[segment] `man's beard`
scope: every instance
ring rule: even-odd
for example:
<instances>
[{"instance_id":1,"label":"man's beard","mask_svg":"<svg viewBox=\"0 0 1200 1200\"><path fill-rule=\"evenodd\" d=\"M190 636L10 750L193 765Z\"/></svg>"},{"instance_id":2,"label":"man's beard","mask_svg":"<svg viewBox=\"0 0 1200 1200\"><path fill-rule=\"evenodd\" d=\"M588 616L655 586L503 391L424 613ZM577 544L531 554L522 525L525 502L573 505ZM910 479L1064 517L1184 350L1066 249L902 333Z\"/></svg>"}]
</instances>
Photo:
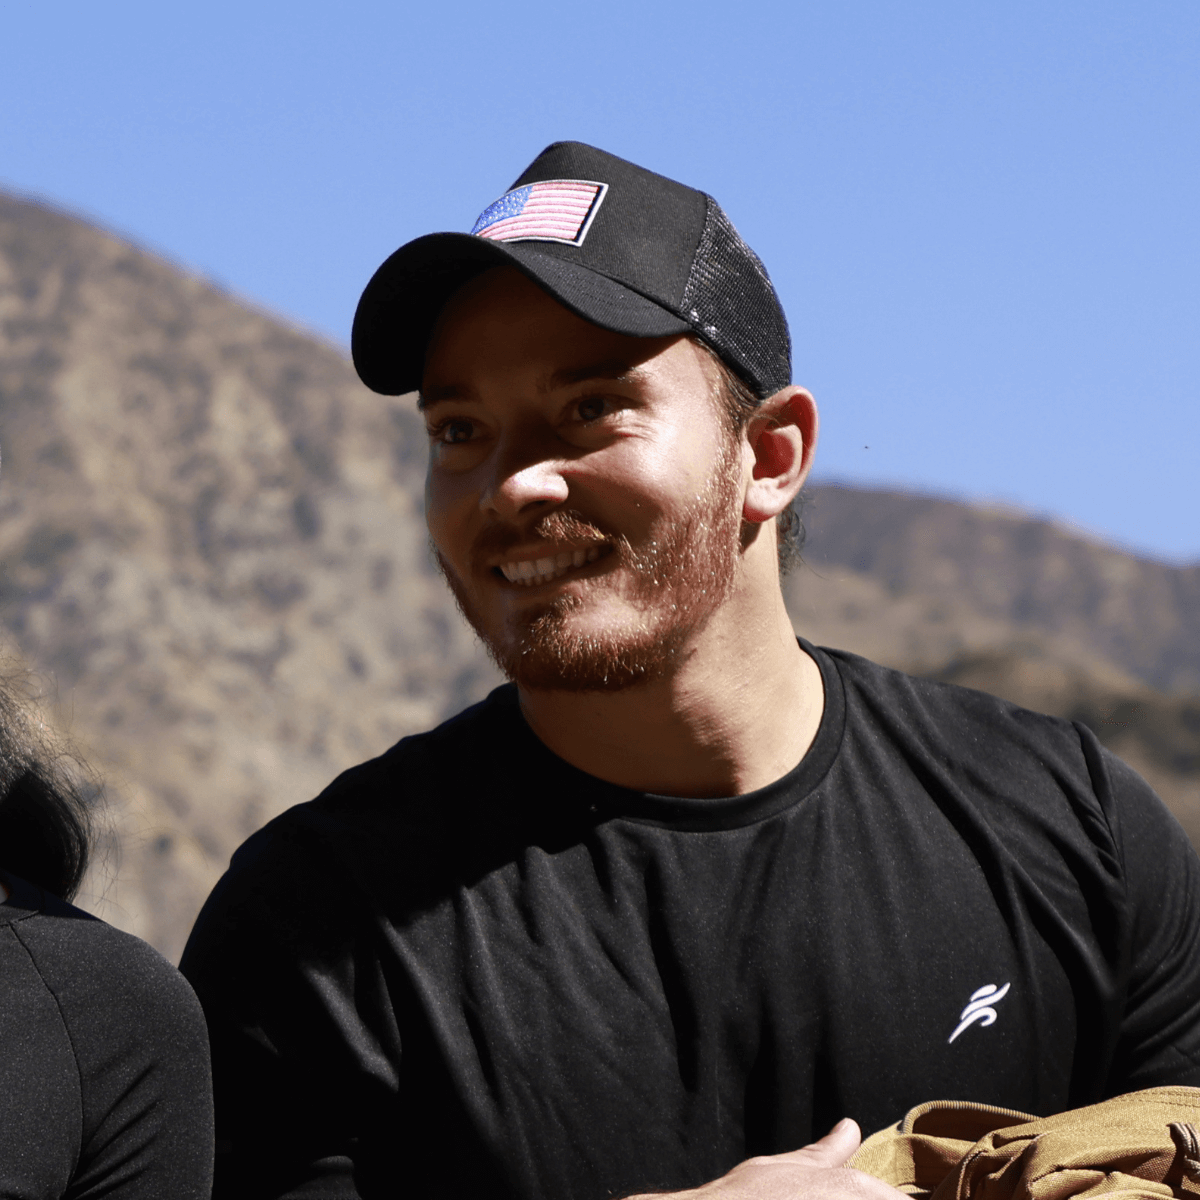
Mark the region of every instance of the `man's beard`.
<instances>
[{"instance_id":1,"label":"man's beard","mask_svg":"<svg viewBox=\"0 0 1200 1200\"><path fill-rule=\"evenodd\" d=\"M618 571L586 581L589 590L614 586L618 575L623 596L641 613L639 626L582 634L570 629L571 614L586 607L589 598L566 594L529 607L505 629L490 628L461 581L435 546L435 556L460 608L503 673L520 686L534 690L614 692L664 678L680 660L690 638L700 632L732 591L741 546L740 461L733 441L705 487L671 526L654 531L644 547L636 548L622 535L606 532L575 511L561 510L547 515L527 530L494 531L486 549L494 552L535 539L576 546L607 544Z\"/></svg>"}]
</instances>

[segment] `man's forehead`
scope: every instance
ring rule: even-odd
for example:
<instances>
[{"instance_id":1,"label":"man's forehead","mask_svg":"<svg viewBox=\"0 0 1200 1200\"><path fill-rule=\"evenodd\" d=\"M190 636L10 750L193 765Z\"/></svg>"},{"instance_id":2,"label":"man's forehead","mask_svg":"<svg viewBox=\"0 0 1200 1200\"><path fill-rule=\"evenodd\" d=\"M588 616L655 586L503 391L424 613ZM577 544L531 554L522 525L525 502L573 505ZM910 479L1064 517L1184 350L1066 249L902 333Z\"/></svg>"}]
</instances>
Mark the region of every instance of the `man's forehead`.
<instances>
[{"instance_id":1,"label":"man's forehead","mask_svg":"<svg viewBox=\"0 0 1200 1200\"><path fill-rule=\"evenodd\" d=\"M465 399L480 383L489 384L497 378L519 378L543 394L590 380L635 380L645 375L645 365L666 351L683 336L637 337L609 330L575 313L517 269L499 266L480 273L461 286L448 300L437 320L429 345L419 403L423 409L444 399Z\"/></svg>"},{"instance_id":2,"label":"man's forehead","mask_svg":"<svg viewBox=\"0 0 1200 1200\"><path fill-rule=\"evenodd\" d=\"M613 381L635 383L643 379L650 373L645 361L632 356L620 356L544 371L534 381L534 388L540 394L547 394L592 381ZM422 411L447 400L467 400L476 398L477 389L471 382L431 380L418 394L418 406Z\"/></svg>"}]
</instances>

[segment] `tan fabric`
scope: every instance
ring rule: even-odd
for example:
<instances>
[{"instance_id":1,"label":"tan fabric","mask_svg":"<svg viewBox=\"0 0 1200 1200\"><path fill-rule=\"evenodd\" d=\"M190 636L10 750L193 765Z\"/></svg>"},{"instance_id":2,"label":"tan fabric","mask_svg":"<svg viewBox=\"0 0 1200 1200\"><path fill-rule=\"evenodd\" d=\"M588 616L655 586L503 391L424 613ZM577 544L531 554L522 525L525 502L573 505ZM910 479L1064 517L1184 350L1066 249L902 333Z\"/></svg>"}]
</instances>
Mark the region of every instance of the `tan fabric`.
<instances>
[{"instance_id":1,"label":"tan fabric","mask_svg":"<svg viewBox=\"0 0 1200 1200\"><path fill-rule=\"evenodd\" d=\"M849 1164L910 1194L935 1200L1059 1200L1066 1197L1200 1197L1200 1088L1160 1087L1120 1096L1098 1104L1042 1118L986 1105L952 1101L929 1102L912 1109L898 1124L868 1137Z\"/></svg>"}]
</instances>

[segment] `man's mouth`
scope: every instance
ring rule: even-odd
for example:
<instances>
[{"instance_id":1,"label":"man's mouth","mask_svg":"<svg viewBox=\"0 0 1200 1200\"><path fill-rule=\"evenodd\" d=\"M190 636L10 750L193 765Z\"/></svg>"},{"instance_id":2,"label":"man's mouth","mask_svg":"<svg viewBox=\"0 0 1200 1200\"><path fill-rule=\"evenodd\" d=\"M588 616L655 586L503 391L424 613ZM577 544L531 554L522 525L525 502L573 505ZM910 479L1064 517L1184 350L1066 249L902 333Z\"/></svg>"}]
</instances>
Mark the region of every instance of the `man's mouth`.
<instances>
[{"instance_id":1,"label":"man's mouth","mask_svg":"<svg viewBox=\"0 0 1200 1200\"><path fill-rule=\"evenodd\" d=\"M588 547L562 551L554 555L530 560L515 561L501 564L497 568L508 582L526 586L533 586L549 582L565 574L569 571L596 561L610 548L606 545Z\"/></svg>"}]
</instances>

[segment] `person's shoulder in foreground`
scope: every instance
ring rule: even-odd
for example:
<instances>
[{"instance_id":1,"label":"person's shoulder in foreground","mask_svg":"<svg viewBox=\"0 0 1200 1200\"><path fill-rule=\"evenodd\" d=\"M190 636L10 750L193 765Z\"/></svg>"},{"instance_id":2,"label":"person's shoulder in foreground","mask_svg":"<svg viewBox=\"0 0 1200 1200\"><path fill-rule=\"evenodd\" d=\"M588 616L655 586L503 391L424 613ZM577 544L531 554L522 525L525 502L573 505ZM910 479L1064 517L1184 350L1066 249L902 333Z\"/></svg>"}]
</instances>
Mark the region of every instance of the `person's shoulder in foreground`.
<instances>
[{"instance_id":1,"label":"person's shoulder in foreground","mask_svg":"<svg viewBox=\"0 0 1200 1200\"><path fill-rule=\"evenodd\" d=\"M10 894L0 910L0 1136L0 1194L25 1197L104 1196L158 1200L167 1196L203 1200L210 1192L212 1147L211 1089L205 1026L197 1000L183 977L151 947L6 871L0 877Z\"/></svg>"},{"instance_id":2,"label":"person's shoulder in foreground","mask_svg":"<svg viewBox=\"0 0 1200 1200\"><path fill-rule=\"evenodd\" d=\"M23 689L23 680L0 674L0 1194L27 1200L98 1197L114 1200L206 1199L211 1191L213 1144L211 1084L206 1030L197 999L182 976L148 945L71 905L86 875L93 845L98 784L77 754L58 741Z\"/></svg>"},{"instance_id":3,"label":"person's shoulder in foreground","mask_svg":"<svg viewBox=\"0 0 1200 1200\"><path fill-rule=\"evenodd\" d=\"M812 395L792 383L788 326L766 271L712 197L581 143L553 144L463 233L432 234L400 247L367 284L355 321L352 352L362 380L384 395L417 390L430 444L425 514L437 561L460 607L512 684L433 732L412 737L251 838L201 914L183 961L210 1021L217 1100L219 1196L446 1194L594 1199L647 1190L754 1196L771 1187L893 1197L886 1186L836 1172L853 1149L853 1130L797 1151L844 1115L875 1129L929 1098L958 1097L1039 1114L1078 1105L1118 1087L1200 1080L1200 912L1195 854L1145 787L1080 728L797 642L780 587L798 495L813 461L818 419ZM739 1162L769 1154L767 1174Z\"/></svg>"}]
</instances>

